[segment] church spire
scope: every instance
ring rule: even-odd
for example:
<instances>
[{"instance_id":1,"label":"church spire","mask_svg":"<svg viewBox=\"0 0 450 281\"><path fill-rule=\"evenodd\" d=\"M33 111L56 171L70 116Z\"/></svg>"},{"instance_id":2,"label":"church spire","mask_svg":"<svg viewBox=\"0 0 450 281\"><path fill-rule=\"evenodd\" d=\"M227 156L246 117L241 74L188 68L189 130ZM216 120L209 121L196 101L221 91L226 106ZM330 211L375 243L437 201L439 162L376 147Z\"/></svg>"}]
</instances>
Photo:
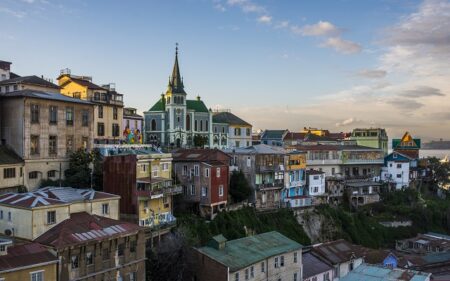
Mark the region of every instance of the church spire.
<instances>
[{"instance_id":1,"label":"church spire","mask_svg":"<svg viewBox=\"0 0 450 281\"><path fill-rule=\"evenodd\" d=\"M172 93L184 93L185 95L184 89L183 80L182 80L179 68L178 57L178 43L176 43L175 61L172 73L172 76L170 77L169 86L169 91L170 89Z\"/></svg>"}]
</instances>

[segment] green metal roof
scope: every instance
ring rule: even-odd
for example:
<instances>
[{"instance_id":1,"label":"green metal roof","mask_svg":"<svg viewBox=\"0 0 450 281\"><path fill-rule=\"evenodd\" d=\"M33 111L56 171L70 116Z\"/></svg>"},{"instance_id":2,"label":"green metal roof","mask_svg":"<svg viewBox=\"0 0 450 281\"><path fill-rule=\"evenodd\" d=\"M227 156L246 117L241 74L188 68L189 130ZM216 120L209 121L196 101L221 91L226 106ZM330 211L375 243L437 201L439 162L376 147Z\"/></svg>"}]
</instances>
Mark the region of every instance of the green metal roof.
<instances>
[{"instance_id":1,"label":"green metal roof","mask_svg":"<svg viewBox=\"0 0 450 281\"><path fill-rule=\"evenodd\" d=\"M165 109L164 103L163 103L162 99L160 99L148 110L151 111L164 111Z\"/></svg>"},{"instance_id":2,"label":"green metal roof","mask_svg":"<svg viewBox=\"0 0 450 281\"><path fill-rule=\"evenodd\" d=\"M420 149L421 147L421 139L413 139L415 146L402 146L402 140L400 139L393 139L392 142L392 147L395 148L400 149L398 148L409 149Z\"/></svg>"},{"instance_id":3,"label":"green metal roof","mask_svg":"<svg viewBox=\"0 0 450 281\"><path fill-rule=\"evenodd\" d=\"M265 233L243 238L225 242L225 247L221 250L208 246L197 248L197 250L222 264L229 267L231 273L241 269L270 257L301 249L302 245L275 231ZM214 240L221 240L220 236Z\"/></svg>"},{"instance_id":4,"label":"green metal roof","mask_svg":"<svg viewBox=\"0 0 450 281\"><path fill-rule=\"evenodd\" d=\"M197 112L208 112L208 109L202 100L186 100L187 105L187 109L189 110L193 110Z\"/></svg>"}]
</instances>

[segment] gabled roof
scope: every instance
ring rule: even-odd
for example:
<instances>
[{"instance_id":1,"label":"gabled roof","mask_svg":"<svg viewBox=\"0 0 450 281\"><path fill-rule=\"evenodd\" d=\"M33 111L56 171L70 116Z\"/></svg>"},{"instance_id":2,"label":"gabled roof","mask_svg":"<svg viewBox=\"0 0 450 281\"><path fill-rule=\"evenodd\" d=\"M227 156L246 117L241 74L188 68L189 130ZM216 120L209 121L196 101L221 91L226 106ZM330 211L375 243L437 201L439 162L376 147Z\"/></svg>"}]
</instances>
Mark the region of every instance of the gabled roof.
<instances>
[{"instance_id":1,"label":"gabled roof","mask_svg":"<svg viewBox=\"0 0 450 281\"><path fill-rule=\"evenodd\" d=\"M312 277L316 275L321 274L333 269L333 267L325 261L312 254L310 253L312 252L306 252L302 254L303 272L303 278L306 279Z\"/></svg>"},{"instance_id":2,"label":"gabled roof","mask_svg":"<svg viewBox=\"0 0 450 281\"><path fill-rule=\"evenodd\" d=\"M65 102L75 103L88 104L93 104L88 101L83 100L66 96L58 93L50 93L28 89L17 91L5 93L0 93L0 97L6 97L4 98L13 97L24 97L42 99L58 101Z\"/></svg>"},{"instance_id":3,"label":"gabled roof","mask_svg":"<svg viewBox=\"0 0 450 281\"><path fill-rule=\"evenodd\" d=\"M91 215L85 212L71 213L70 218L65 220L52 228L34 240L36 242L59 249L68 247L79 244L84 244L90 241L100 241L109 239L120 236L134 234L141 230L141 227L135 224L129 223L95 215Z\"/></svg>"},{"instance_id":4,"label":"gabled roof","mask_svg":"<svg viewBox=\"0 0 450 281\"><path fill-rule=\"evenodd\" d=\"M261 140L266 139L278 139L282 140L283 139L283 135L289 131L286 129L284 130L264 130L261 136Z\"/></svg>"},{"instance_id":5,"label":"gabled roof","mask_svg":"<svg viewBox=\"0 0 450 281\"><path fill-rule=\"evenodd\" d=\"M46 206L64 205L68 203L57 199L46 198L38 194L35 194L31 192L26 193L8 193L0 195L0 205L5 205L13 207L25 208L29 208L29 209Z\"/></svg>"},{"instance_id":6,"label":"gabled roof","mask_svg":"<svg viewBox=\"0 0 450 281\"><path fill-rule=\"evenodd\" d=\"M208 246L195 249L205 255L224 265L230 269L230 272L234 272L241 269L273 256L302 249L302 245L288 238L276 231L273 231L225 242L225 247L221 250Z\"/></svg>"},{"instance_id":7,"label":"gabled roof","mask_svg":"<svg viewBox=\"0 0 450 281\"><path fill-rule=\"evenodd\" d=\"M231 125L251 126L252 125L237 116L230 112L216 112L214 113L213 114L213 123L225 123Z\"/></svg>"},{"instance_id":8,"label":"gabled roof","mask_svg":"<svg viewBox=\"0 0 450 281\"><path fill-rule=\"evenodd\" d=\"M149 110L150 111L164 111L165 109L165 104L162 99L162 98L158 100Z\"/></svg>"},{"instance_id":9,"label":"gabled roof","mask_svg":"<svg viewBox=\"0 0 450 281\"><path fill-rule=\"evenodd\" d=\"M334 265L349 261L353 258L362 258L364 255L364 248L360 246L352 244L345 240L341 239L313 246L312 250L313 254L315 254L326 260L330 264Z\"/></svg>"},{"instance_id":10,"label":"gabled roof","mask_svg":"<svg viewBox=\"0 0 450 281\"><path fill-rule=\"evenodd\" d=\"M19 164L24 162L22 158L21 158L11 149L4 145L0 145L0 165L15 164Z\"/></svg>"},{"instance_id":11,"label":"gabled roof","mask_svg":"<svg viewBox=\"0 0 450 281\"><path fill-rule=\"evenodd\" d=\"M405 133L401 139L393 139L392 142L392 148L395 149L420 149L421 147L421 140L419 139L413 138L409 132L405 132Z\"/></svg>"},{"instance_id":12,"label":"gabled roof","mask_svg":"<svg viewBox=\"0 0 450 281\"><path fill-rule=\"evenodd\" d=\"M0 273L3 271L7 271L17 269L23 267L37 265L45 263L58 263L58 258L54 255L45 247L37 243L27 243L25 244L9 246L7 249L7 255L0 256Z\"/></svg>"},{"instance_id":13,"label":"gabled roof","mask_svg":"<svg viewBox=\"0 0 450 281\"><path fill-rule=\"evenodd\" d=\"M91 82L91 81L79 78L74 77L69 75L70 79L61 85L63 86L69 83L72 81L75 83L79 84L79 85L87 87L89 89L96 90L100 90L107 91L107 89Z\"/></svg>"},{"instance_id":14,"label":"gabled roof","mask_svg":"<svg viewBox=\"0 0 450 281\"><path fill-rule=\"evenodd\" d=\"M385 157L385 162L391 161L398 162L410 162L414 160L414 159L404 154L400 153L396 151L393 152L389 154Z\"/></svg>"},{"instance_id":15,"label":"gabled roof","mask_svg":"<svg viewBox=\"0 0 450 281\"><path fill-rule=\"evenodd\" d=\"M290 132L289 132L284 136L283 141L288 141L303 140L306 134L307 133Z\"/></svg>"},{"instance_id":16,"label":"gabled roof","mask_svg":"<svg viewBox=\"0 0 450 281\"><path fill-rule=\"evenodd\" d=\"M187 108L187 110L192 110L196 112L209 112L208 108L206 106L202 100L198 99L196 100L186 100Z\"/></svg>"},{"instance_id":17,"label":"gabled roof","mask_svg":"<svg viewBox=\"0 0 450 281\"><path fill-rule=\"evenodd\" d=\"M39 86L56 89L60 89L61 88L57 85L39 77L34 75L30 76L21 76L13 78L6 80L0 81L0 85L21 84L37 85Z\"/></svg>"},{"instance_id":18,"label":"gabled roof","mask_svg":"<svg viewBox=\"0 0 450 281\"><path fill-rule=\"evenodd\" d=\"M173 162L210 162L216 165L218 164L210 161L221 161L224 157L228 161L229 155L220 150L216 149L180 149L172 152ZM228 165L228 162L226 163L221 163L224 165ZM217 154L221 154L221 157Z\"/></svg>"}]
</instances>

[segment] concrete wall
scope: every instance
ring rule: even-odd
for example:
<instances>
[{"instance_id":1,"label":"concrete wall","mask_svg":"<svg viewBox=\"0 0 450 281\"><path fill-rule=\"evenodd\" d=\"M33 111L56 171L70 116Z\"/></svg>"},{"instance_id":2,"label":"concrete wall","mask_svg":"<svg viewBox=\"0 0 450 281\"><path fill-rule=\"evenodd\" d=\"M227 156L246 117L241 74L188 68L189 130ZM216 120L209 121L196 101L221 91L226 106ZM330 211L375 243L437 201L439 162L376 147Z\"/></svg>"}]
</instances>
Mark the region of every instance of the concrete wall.
<instances>
[{"instance_id":1,"label":"concrete wall","mask_svg":"<svg viewBox=\"0 0 450 281\"><path fill-rule=\"evenodd\" d=\"M54 264L50 264L41 266L37 266L21 270L5 273L0 273L0 278L4 278L4 281L30 280L32 271L33 272L37 272L42 271L44 279L42 280L49 281L57 281L57 263L52 263Z\"/></svg>"},{"instance_id":2,"label":"concrete wall","mask_svg":"<svg viewBox=\"0 0 450 281\"><path fill-rule=\"evenodd\" d=\"M3 219L0 219L0 232L4 234L6 229L13 231L13 235L20 238L29 239L29 240L33 239L32 222L32 214L31 210L23 209L17 209L11 208L4 206L0 206L0 212L3 211ZM11 212L11 221L8 220L8 212Z\"/></svg>"},{"instance_id":3,"label":"concrete wall","mask_svg":"<svg viewBox=\"0 0 450 281\"><path fill-rule=\"evenodd\" d=\"M32 227L32 238L26 238L29 239L35 239L61 222L66 219L70 218L69 208L66 204L62 206L55 206L47 208L37 208L32 211L32 222L25 227ZM50 211L56 211L56 222L53 224L47 224L47 213ZM20 225L20 222L15 224L16 226ZM18 208L13 210L19 210Z\"/></svg>"},{"instance_id":4,"label":"concrete wall","mask_svg":"<svg viewBox=\"0 0 450 281\"><path fill-rule=\"evenodd\" d=\"M10 190L6 188L12 187L16 187L22 185L24 185L24 181L23 164L21 163L19 164L0 165L0 189L0 193L2 192L1 189L5 189L8 193ZM15 177L13 178L4 178L4 169L8 169L10 168L14 168L15 170Z\"/></svg>"},{"instance_id":5,"label":"concrete wall","mask_svg":"<svg viewBox=\"0 0 450 281\"><path fill-rule=\"evenodd\" d=\"M2 121L0 129L2 137L6 142L6 144L12 148L20 157L24 158L24 126L25 122L24 117L24 113L25 109L24 104L24 98L7 98L9 99L2 98L0 104L0 113Z\"/></svg>"}]
</instances>

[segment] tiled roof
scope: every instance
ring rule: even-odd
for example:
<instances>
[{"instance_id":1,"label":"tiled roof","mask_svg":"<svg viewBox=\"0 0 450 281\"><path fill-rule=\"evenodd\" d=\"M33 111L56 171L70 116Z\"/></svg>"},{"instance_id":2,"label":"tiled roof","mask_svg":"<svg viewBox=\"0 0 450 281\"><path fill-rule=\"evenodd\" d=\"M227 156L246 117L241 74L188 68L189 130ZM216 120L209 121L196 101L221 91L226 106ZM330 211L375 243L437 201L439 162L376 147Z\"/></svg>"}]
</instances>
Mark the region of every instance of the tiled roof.
<instances>
[{"instance_id":1,"label":"tiled roof","mask_svg":"<svg viewBox=\"0 0 450 281\"><path fill-rule=\"evenodd\" d=\"M9 148L4 145L0 145L0 165L15 164L23 163L24 162L23 159L18 156L13 150Z\"/></svg>"},{"instance_id":2,"label":"tiled roof","mask_svg":"<svg viewBox=\"0 0 450 281\"><path fill-rule=\"evenodd\" d=\"M342 239L337 240L321 244L313 246L312 252L318 255L325 260L333 265L339 264L347 261L351 260L353 256L357 258L363 257L364 253L364 248L360 246L352 244Z\"/></svg>"},{"instance_id":3,"label":"tiled roof","mask_svg":"<svg viewBox=\"0 0 450 281\"><path fill-rule=\"evenodd\" d=\"M289 132L284 136L283 141L288 141L303 140L306 134L306 133Z\"/></svg>"},{"instance_id":4,"label":"tiled roof","mask_svg":"<svg viewBox=\"0 0 450 281\"><path fill-rule=\"evenodd\" d=\"M142 229L138 225L95 215L91 215L85 212L78 213L72 213L70 217L52 228L34 240L36 242L59 249L79 244L84 244L90 241L99 241L112 238L114 237L136 233Z\"/></svg>"},{"instance_id":5,"label":"tiled roof","mask_svg":"<svg viewBox=\"0 0 450 281\"><path fill-rule=\"evenodd\" d=\"M83 100L66 96L58 93L48 93L46 92L27 89L23 90L5 93L0 93L0 97L6 97L4 98L13 97L25 97L50 100L58 101L75 103L88 104L93 104L89 102L84 100Z\"/></svg>"},{"instance_id":6,"label":"tiled roof","mask_svg":"<svg viewBox=\"0 0 450 281\"><path fill-rule=\"evenodd\" d=\"M231 125L237 125L250 126L252 125L237 116L230 112L217 112L213 114L213 122L216 123L225 123Z\"/></svg>"},{"instance_id":7,"label":"tiled roof","mask_svg":"<svg viewBox=\"0 0 450 281\"><path fill-rule=\"evenodd\" d=\"M57 263L59 259L43 246L37 243L27 243L25 244L10 246L7 249L7 255L0 256L0 273L3 271L7 271L22 267L36 265L44 263L48 263L52 262Z\"/></svg>"},{"instance_id":8,"label":"tiled roof","mask_svg":"<svg viewBox=\"0 0 450 281\"><path fill-rule=\"evenodd\" d=\"M331 265L310 253L311 252L306 252L302 254L303 270L303 278L306 279L333 269Z\"/></svg>"},{"instance_id":9,"label":"tiled roof","mask_svg":"<svg viewBox=\"0 0 450 281\"><path fill-rule=\"evenodd\" d=\"M187 110L192 110L196 112L208 112L208 109L202 100L186 100Z\"/></svg>"},{"instance_id":10,"label":"tiled roof","mask_svg":"<svg viewBox=\"0 0 450 281\"><path fill-rule=\"evenodd\" d=\"M361 280L368 281L389 281L393 280L412 281L424 281L429 280L431 274L427 273L410 270L405 270L397 268L393 269L388 268L379 266L372 265L362 264L349 273L345 276L340 279L342 281L357 281Z\"/></svg>"},{"instance_id":11,"label":"tiled roof","mask_svg":"<svg viewBox=\"0 0 450 281\"><path fill-rule=\"evenodd\" d=\"M88 89L97 90L102 90L106 91L108 90L98 85L93 83L90 81L73 77L70 77L70 81L71 80L76 83L82 86L84 86L88 88Z\"/></svg>"},{"instance_id":12,"label":"tiled roof","mask_svg":"<svg viewBox=\"0 0 450 281\"><path fill-rule=\"evenodd\" d=\"M226 153L220 150L216 149L180 149L172 152L173 161L178 162L202 162L215 161L224 158L228 159L230 157ZM222 154L222 157L218 156L218 154ZM227 162L223 164L228 164Z\"/></svg>"},{"instance_id":13,"label":"tiled roof","mask_svg":"<svg viewBox=\"0 0 450 281\"><path fill-rule=\"evenodd\" d=\"M26 84L37 85L50 88L58 89L61 88L57 85L39 77L34 75L30 76L21 76L13 78L6 80L0 81L0 85L20 84L18 83Z\"/></svg>"},{"instance_id":14,"label":"tiled roof","mask_svg":"<svg viewBox=\"0 0 450 281\"><path fill-rule=\"evenodd\" d=\"M225 242L225 248L221 250L208 246L197 248L198 251L226 266L230 268L230 272L234 272L241 269L273 256L302 249L302 245L290 239L275 231L265 233Z\"/></svg>"}]
</instances>

